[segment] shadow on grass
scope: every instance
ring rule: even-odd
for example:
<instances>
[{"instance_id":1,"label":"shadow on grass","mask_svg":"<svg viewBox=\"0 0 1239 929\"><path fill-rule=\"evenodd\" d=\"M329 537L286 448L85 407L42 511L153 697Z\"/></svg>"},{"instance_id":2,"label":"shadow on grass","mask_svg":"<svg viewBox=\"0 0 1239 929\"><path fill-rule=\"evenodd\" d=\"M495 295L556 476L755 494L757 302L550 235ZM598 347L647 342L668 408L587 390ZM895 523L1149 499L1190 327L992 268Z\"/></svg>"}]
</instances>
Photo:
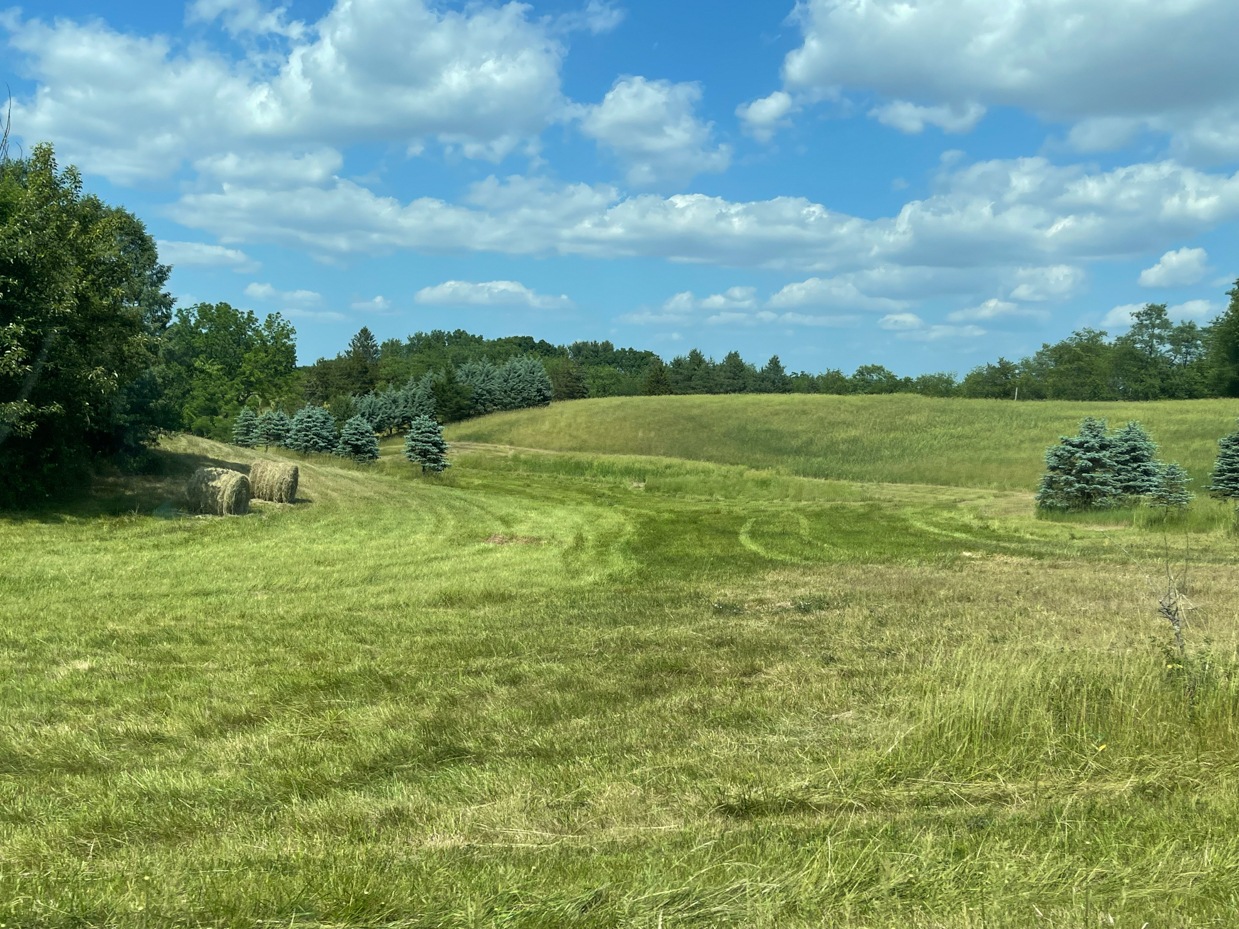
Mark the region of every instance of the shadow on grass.
<instances>
[{"instance_id":1,"label":"shadow on grass","mask_svg":"<svg viewBox=\"0 0 1239 929\"><path fill-rule=\"evenodd\" d=\"M0 512L0 519L11 522L57 523L72 518L133 515L150 516L159 511L179 510L186 505L186 485L191 475L200 467L221 467L248 473L250 465L202 454L153 448L139 469L125 469L109 461L99 464L91 481L80 493L55 499L25 510Z\"/></svg>"}]
</instances>

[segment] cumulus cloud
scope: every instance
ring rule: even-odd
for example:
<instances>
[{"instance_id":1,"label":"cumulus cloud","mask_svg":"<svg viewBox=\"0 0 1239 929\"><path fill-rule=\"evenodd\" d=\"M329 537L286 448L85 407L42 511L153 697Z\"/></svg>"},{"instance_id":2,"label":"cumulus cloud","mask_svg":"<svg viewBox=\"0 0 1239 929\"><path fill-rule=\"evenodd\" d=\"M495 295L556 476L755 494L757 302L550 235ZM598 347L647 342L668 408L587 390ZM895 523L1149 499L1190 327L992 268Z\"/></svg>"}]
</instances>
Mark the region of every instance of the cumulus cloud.
<instances>
[{"instance_id":1,"label":"cumulus cloud","mask_svg":"<svg viewBox=\"0 0 1239 929\"><path fill-rule=\"evenodd\" d=\"M1187 286L1199 282L1207 272L1208 255L1204 248L1185 248L1166 252L1155 265L1142 271L1138 279L1139 286L1161 288Z\"/></svg>"},{"instance_id":2,"label":"cumulus cloud","mask_svg":"<svg viewBox=\"0 0 1239 929\"><path fill-rule=\"evenodd\" d=\"M275 190L233 183L217 191L185 194L169 211L177 222L238 241L270 242L298 247L328 257L412 249L429 252L455 250L526 254L572 254L603 258L642 256L732 266L753 266L845 278L864 295L914 298L930 291L980 295L1000 283L1021 300L1069 294L1081 279L1078 263L1153 251L1239 217L1239 175L1208 173L1167 160L1099 171L1053 165L1042 157L982 162L943 173L933 196L909 202L895 216L866 219L847 215L797 196L742 202L698 194L624 196L608 185L564 184L522 176L481 181L457 204L424 196L406 204L339 177L315 187Z\"/></svg>"},{"instance_id":3,"label":"cumulus cloud","mask_svg":"<svg viewBox=\"0 0 1239 929\"><path fill-rule=\"evenodd\" d=\"M1083 284L1086 276L1082 269L1067 265L1056 265L1045 267L1023 267L1016 270L1014 277L1018 284L1011 290L1010 298L1014 300L1038 302L1054 299L1066 299L1074 295Z\"/></svg>"},{"instance_id":4,"label":"cumulus cloud","mask_svg":"<svg viewBox=\"0 0 1239 929\"><path fill-rule=\"evenodd\" d=\"M254 260L240 250L196 242L157 240L156 244L161 262L182 267L228 268L238 273L254 273L261 269L261 263Z\"/></svg>"},{"instance_id":5,"label":"cumulus cloud","mask_svg":"<svg viewBox=\"0 0 1239 929\"><path fill-rule=\"evenodd\" d=\"M791 96L783 91L776 91L765 97L738 106L734 112L741 121L744 131L759 141L765 143L770 141L777 130L791 126L791 120L787 117L800 109Z\"/></svg>"},{"instance_id":6,"label":"cumulus cloud","mask_svg":"<svg viewBox=\"0 0 1239 929\"><path fill-rule=\"evenodd\" d=\"M590 0L583 9L563 14L556 22L557 28L562 32L586 31L596 36L611 31L620 25L626 16L625 10L612 4L598 0Z\"/></svg>"},{"instance_id":7,"label":"cumulus cloud","mask_svg":"<svg viewBox=\"0 0 1239 929\"><path fill-rule=\"evenodd\" d=\"M379 295L369 300L360 300L354 301L351 305L351 309L356 311L373 312L381 314L385 314L389 312L391 307L391 301L381 295Z\"/></svg>"},{"instance_id":8,"label":"cumulus cloud","mask_svg":"<svg viewBox=\"0 0 1239 929\"><path fill-rule=\"evenodd\" d=\"M280 291L268 283L255 283L248 284L245 290L245 294L255 299L271 302L278 302L288 307L307 308L321 304L323 298L318 292L302 289L287 291Z\"/></svg>"},{"instance_id":9,"label":"cumulus cloud","mask_svg":"<svg viewBox=\"0 0 1239 929\"><path fill-rule=\"evenodd\" d=\"M200 22L208 23L219 19L224 29L234 36L247 33L258 35L276 34L294 39L302 38L306 30L302 21L287 21L287 7L267 8L256 0L194 0L187 6L186 21L190 23Z\"/></svg>"},{"instance_id":10,"label":"cumulus cloud","mask_svg":"<svg viewBox=\"0 0 1239 929\"><path fill-rule=\"evenodd\" d=\"M426 287L416 293L414 299L418 304L444 306L524 306L536 309L566 309L575 306L565 294L558 297L540 294L518 282L512 281L494 281L478 283L452 280L438 285Z\"/></svg>"},{"instance_id":11,"label":"cumulus cloud","mask_svg":"<svg viewBox=\"0 0 1239 929\"><path fill-rule=\"evenodd\" d=\"M196 44L183 51L164 35L144 36L117 32L100 21L23 19L16 9L0 14L0 27L8 32L9 48L23 58L25 71L40 84L34 96L14 107L14 122L28 139L55 139L62 158L121 184L171 175L185 162L237 153L247 159L258 152L334 148L370 141L412 144L430 138L455 147L467 157L498 160L567 113L560 89L560 68L565 51L547 21L529 19L529 7L515 2L502 6L469 5L460 11L418 0L339 0L319 21L303 29L288 22L282 10L269 11L254 2L206 0L191 7L191 17L220 19L230 32L275 31L288 36L286 51L257 53L241 42L219 54Z\"/></svg>"},{"instance_id":12,"label":"cumulus cloud","mask_svg":"<svg viewBox=\"0 0 1239 929\"><path fill-rule=\"evenodd\" d=\"M1191 320L1202 322L1212 318L1224 309L1222 304L1203 299L1198 299L1167 307L1167 317L1176 320ZM1131 325L1134 313L1147 305L1136 303L1116 306L1108 312L1102 321L1102 325L1113 328L1125 328Z\"/></svg>"},{"instance_id":13,"label":"cumulus cloud","mask_svg":"<svg viewBox=\"0 0 1239 929\"><path fill-rule=\"evenodd\" d=\"M601 103L585 109L581 124L584 133L610 149L627 166L627 183L637 187L650 187L665 183L683 183L698 173L721 172L729 166L731 154L730 146L712 144L712 123L703 123L694 113L703 93L697 83L673 83L663 80L651 81L639 76L618 79Z\"/></svg>"},{"instance_id":14,"label":"cumulus cloud","mask_svg":"<svg viewBox=\"0 0 1239 929\"><path fill-rule=\"evenodd\" d=\"M812 306L834 306L885 312L897 311L907 306L907 302L883 297L872 297L861 292L854 282L838 278L825 279L813 277L803 281L786 285L766 302L768 307L777 308Z\"/></svg>"},{"instance_id":15,"label":"cumulus cloud","mask_svg":"<svg viewBox=\"0 0 1239 929\"><path fill-rule=\"evenodd\" d=\"M908 134L920 134L927 125L935 125L948 134L969 133L986 113L986 108L980 104L970 103L959 105L921 106L902 100L897 100L872 109L869 115L883 124Z\"/></svg>"},{"instance_id":16,"label":"cumulus cloud","mask_svg":"<svg viewBox=\"0 0 1239 929\"><path fill-rule=\"evenodd\" d=\"M1048 319L1050 315L1047 311L1025 308L1013 303L992 298L977 306L952 312L947 317L950 322L970 322L1010 318L1029 318L1043 321Z\"/></svg>"},{"instance_id":17,"label":"cumulus cloud","mask_svg":"<svg viewBox=\"0 0 1239 929\"><path fill-rule=\"evenodd\" d=\"M832 95L850 89L874 92L893 101L915 100L932 110L970 101L975 106L1017 106L1052 121L1075 124L1071 139L1081 147L1108 148L1125 143L1141 128L1170 133L1179 150L1202 157L1232 158L1239 153L1239 71L1230 65L1230 41L1239 29L1239 6L1231 0L1076 0L1067 15L1062 0L869 0L865 2L804 0L795 11L804 43L786 56L783 71L786 91Z\"/></svg>"},{"instance_id":18,"label":"cumulus cloud","mask_svg":"<svg viewBox=\"0 0 1239 929\"><path fill-rule=\"evenodd\" d=\"M985 334L985 330L973 325L959 326L928 324L920 317L912 312L885 315L879 322L880 328L893 332L899 339L915 341L935 341L948 338L975 338Z\"/></svg>"}]
</instances>

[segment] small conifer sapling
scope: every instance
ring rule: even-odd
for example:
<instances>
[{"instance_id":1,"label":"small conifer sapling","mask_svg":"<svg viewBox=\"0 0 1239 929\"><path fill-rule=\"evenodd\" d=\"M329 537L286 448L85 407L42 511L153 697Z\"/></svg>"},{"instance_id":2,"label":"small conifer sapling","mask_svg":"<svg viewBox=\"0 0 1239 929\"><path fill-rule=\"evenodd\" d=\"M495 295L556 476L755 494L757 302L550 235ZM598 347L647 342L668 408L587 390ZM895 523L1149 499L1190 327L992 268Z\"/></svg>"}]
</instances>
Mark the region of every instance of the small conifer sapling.
<instances>
[{"instance_id":1,"label":"small conifer sapling","mask_svg":"<svg viewBox=\"0 0 1239 929\"><path fill-rule=\"evenodd\" d=\"M234 422L233 433L233 443L238 446L245 447L254 447L258 442L257 432L258 422L258 417L252 409L246 407L240 411Z\"/></svg>"},{"instance_id":2,"label":"small conifer sapling","mask_svg":"<svg viewBox=\"0 0 1239 929\"><path fill-rule=\"evenodd\" d=\"M1060 436L1060 444L1046 449L1046 471L1041 480L1036 497L1037 508L1051 510L1065 510L1112 507L1122 497L1114 474L1113 439L1107 432L1105 421L1088 417L1082 421L1079 433L1075 437Z\"/></svg>"},{"instance_id":3,"label":"small conifer sapling","mask_svg":"<svg viewBox=\"0 0 1239 929\"><path fill-rule=\"evenodd\" d=\"M344 425L335 452L338 456L348 458L360 462L372 462L379 458L379 445L370 421L361 414L349 419Z\"/></svg>"},{"instance_id":4,"label":"small conifer sapling","mask_svg":"<svg viewBox=\"0 0 1239 929\"><path fill-rule=\"evenodd\" d=\"M1114 475L1120 495L1131 497L1142 497L1153 493L1159 485L1163 469L1155 459L1157 447L1139 422L1131 421L1113 435L1113 446Z\"/></svg>"},{"instance_id":5,"label":"small conifer sapling","mask_svg":"<svg viewBox=\"0 0 1239 929\"><path fill-rule=\"evenodd\" d=\"M1233 499L1239 499L1239 431L1221 438L1218 443L1219 449L1211 476L1211 482L1208 490L1217 496Z\"/></svg>"},{"instance_id":6,"label":"small conifer sapling","mask_svg":"<svg viewBox=\"0 0 1239 929\"><path fill-rule=\"evenodd\" d=\"M423 471L441 472L450 465L446 458L448 446L443 437L441 425L429 416L421 415L414 418L406 438L404 454L409 461L420 466Z\"/></svg>"},{"instance_id":7,"label":"small conifer sapling","mask_svg":"<svg viewBox=\"0 0 1239 929\"><path fill-rule=\"evenodd\" d=\"M1182 509L1188 506L1194 495L1187 490L1187 485L1191 480L1185 469L1173 461L1160 466L1157 486L1149 495L1149 506L1165 509Z\"/></svg>"}]
</instances>

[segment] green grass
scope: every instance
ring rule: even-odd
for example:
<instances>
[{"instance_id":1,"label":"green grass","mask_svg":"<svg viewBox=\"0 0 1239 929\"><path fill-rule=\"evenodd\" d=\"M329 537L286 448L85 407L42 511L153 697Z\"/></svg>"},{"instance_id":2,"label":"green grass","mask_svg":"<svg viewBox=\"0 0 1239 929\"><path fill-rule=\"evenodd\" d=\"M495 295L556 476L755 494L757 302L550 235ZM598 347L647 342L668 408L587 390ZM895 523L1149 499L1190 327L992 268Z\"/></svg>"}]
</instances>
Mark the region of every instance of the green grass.
<instances>
[{"instance_id":1,"label":"green grass","mask_svg":"<svg viewBox=\"0 0 1239 929\"><path fill-rule=\"evenodd\" d=\"M925 398L918 396L737 395L614 398L553 404L549 407L499 414L457 424L446 430L450 440L568 451L662 456L775 469L817 478L1032 490L1042 469L1043 450L1062 434L1074 434L1085 415L1107 418L1113 427L1135 418L1149 429L1168 460L1178 460L1202 487L1217 450L1217 439L1235 429L1239 400L1215 400L1139 403L1021 402Z\"/></svg>"},{"instance_id":2,"label":"green grass","mask_svg":"<svg viewBox=\"0 0 1239 929\"><path fill-rule=\"evenodd\" d=\"M1209 500L1164 532L1142 512L1115 519L1037 520L1027 490L933 485L934 465L913 484L823 481L760 467L769 451L728 463L461 444L442 478L416 476L389 440L379 465L359 468L326 458L303 461L301 502L231 519L161 518L190 468L210 459L246 466L253 453L187 437L165 444L162 475L107 481L79 508L0 518L0 924L25 927L662 926L810 927L1231 926L1239 898L1239 641L1235 623L1237 538ZM1191 537L1189 653L1179 657L1155 608L1168 552L1177 559ZM1191 432L1159 404L1145 408L1158 439ZM896 467L900 449L874 454Z\"/></svg>"}]
</instances>

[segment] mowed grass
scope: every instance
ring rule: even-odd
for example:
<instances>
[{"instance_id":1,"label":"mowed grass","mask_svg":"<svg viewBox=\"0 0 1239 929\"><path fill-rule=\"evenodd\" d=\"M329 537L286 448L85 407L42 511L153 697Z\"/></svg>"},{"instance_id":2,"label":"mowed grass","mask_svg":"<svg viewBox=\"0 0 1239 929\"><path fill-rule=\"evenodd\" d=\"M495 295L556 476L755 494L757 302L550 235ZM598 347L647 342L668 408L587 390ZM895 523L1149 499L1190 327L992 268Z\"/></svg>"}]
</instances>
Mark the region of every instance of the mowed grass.
<instances>
[{"instance_id":1,"label":"mowed grass","mask_svg":"<svg viewBox=\"0 0 1239 929\"><path fill-rule=\"evenodd\" d=\"M301 502L231 519L161 519L188 469L209 459L245 467L254 453L183 437L166 443L164 476L107 483L80 509L0 519L0 922L9 926L802 927L1231 926L1239 899L1239 579L1232 568L1239 545L1226 520L1203 520L1166 534L1120 521L1034 520L1028 490L820 481L765 469L655 457L543 452L462 443L443 478L416 476L389 441L377 467L303 460ZM1156 611L1168 555L1178 562L1190 535L1192 618L1185 657Z\"/></svg>"},{"instance_id":2,"label":"mowed grass","mask_svg":"<svg viewBox=\"0 0 1239 929\"><path fill-rule=\"evenodd\" d=\"M1033 489L1042 469L1044 449L1062 434L1074 434L1084 416L1107 418L1112 428L1137 419L1150 430L1168 460L1179 460L1201 487L1211 467L1220 437L1235 430L1239 400L1166 401L1151 403L1023 402L926 398L918 396L739 395L607 398L554 404L549 407L498 414L454 425L448 429L448 439L567 451L663 456L774 469L805 476L832 479L1014 489Z\"/></svg>"}]
</instances>

